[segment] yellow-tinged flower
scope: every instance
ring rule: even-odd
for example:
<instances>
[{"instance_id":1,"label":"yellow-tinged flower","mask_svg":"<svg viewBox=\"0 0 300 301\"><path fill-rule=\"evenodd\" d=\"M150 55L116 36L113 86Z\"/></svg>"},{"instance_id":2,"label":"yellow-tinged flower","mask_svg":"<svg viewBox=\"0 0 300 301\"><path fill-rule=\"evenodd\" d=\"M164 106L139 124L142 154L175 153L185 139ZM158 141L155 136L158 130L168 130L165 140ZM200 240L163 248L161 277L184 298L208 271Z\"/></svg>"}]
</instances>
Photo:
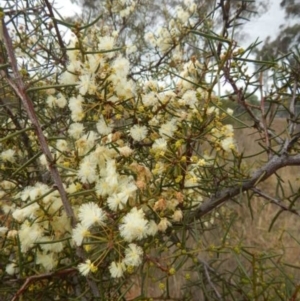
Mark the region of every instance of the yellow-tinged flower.
<instances>
[{"instance_id":1,"label":"yellow-tinged flower","mask_svg":"<svg viewBox=\"0 0 300 301\"><path fill-rule=\"evenodd\" d=\"M135 244L134 243L130 243L132 244L129 244L125 251L125 255L124 262L127 266L138 266L142 263L143 249Z\"/></svg>"},{"instance_id":2,"label":"yellow-tinged flower","mask_svg":"<svg viewBox=\"0 0 300 301\"><path fill-rule=\"evenodd\" d=\"M5 269L6 273L10 275L13 275L19 272L19 269L16 263L12 262L14 263L11 263L7 264L6 268Z\"/></svg>"},{"instance_id":3,"label":"yellow-tinged flower","mask_svg":"<svg viewBox=\"0 0 300 301\"><path fill-rule=\"evenodd\" d=\"M177 140L175 144L175 146L177 149L181 147L184 142L182 139L181 140Z\"/></svg>"},{"instance_id":4,"label":"yellow-tinged flower","mask_svg":"<svg viewBox=\"0 0 300 301\"><path fill-rule=\"evenodd\" d=\"M177 222L181 221L183 217L183 213L182 210L179 209L177 210L173 213L172 219L176 222Z\"/></svg>"},{"instance_id":5,"label":"yellow-tinged flower","mask_svg":"<svg viewBox=\"0 0 300 301\"><path fill-rule=\"evenodd\" d=\"M141 141L147 137L148 131L146 126L134 125L130 130L130 134L132 138L136 141Z\"/></svg>"},{"instance_id":6,"label":"yellow-tinged flower","mask_svg":"<svg viewBox=\"0 0 300 301\"><path fill-rule=\"evenodd\" d=\"M73 229L72 237L78 247L79 246L82 244L84 238L85 238L90 236L90 232L87 227L83 225L80 223L78 223L76 227L76 228Z\"/></svg>"},{"instance_id":7,"label":"yellow-tinged flower","mask_svg":"<svg viewBox=\"0 0 300 301\"><path fill-rule=\"evenodd\" d=\"M177 178L175 180L176 183L178 183L184 178L182 177L184 176L181 175L177 176Z\"/></svg>"},{"instance_id":8,"label":"yellow-tinged flower","mask_svg":"<svg viewBox=\"0 0 300 301\"><path fill-rule=\"evenodd\" d=\"M162 124L159 130L159 134L165 138L173 137L174 134L177 129L177 120L178 119L174 118L172 119L166 123Z\"/></svg>"},{"instance_id":9,"label":"yellow-tinged flower","mask_svg":"<svg viewBox=\"0 0 300 301\"><path fill-rule=\"evenodd\" d=\"M90 273L89 272L95 273L98 269L97 266L96 266L92 263L90 259L88 259L84 262L86 263L81 263L78 265L78 269L80 273L84 276L86 276Z\"/></svg>"},{"instance_id":10,"label":"yellow-tinged flower","mask_svg":"<svg viewBox=\"0 0 300 301\"><path fill-rule=\"evenodd\" d=\"M158 230L162 232L165 232L168 227L172 225L171 224L168 220L167 218L161 218L161 219L157 227L158 227Z\"/></svg>"},{"instance_id":11,"label":"yellow-tinged flower","mask_svg":"<svg viewBox=\"0 0 300 301\"><path fill-rule=\"evenodd\" d=\"M123 276L125 269L126 271L126 267L124 263L125 262L116 262L114 261L110 264L109 269L110 273L113 278L119 278Z\"/></svg>"},{"instance_id":12,"label":"yellow-tinged flower","mask_svg":"<svg viewBox=\"0 0 300 301\"><path fill-rule=\"evenodd\" d=\"M197 165L201 166L205 166L206 165L206 161L204 159L200 159L197 163Z\"/></svg>"},{"instance_id":13,"label":"yellow-tinged flower","mask_svg":"<svg viewBox=\"0 0 300 301\"><path fill-rule=\"evenodd\" d=\"M79 210L78 217L82 225L88 228L92 226L94 224L105 225L106 215L105 213L96 203L90 202L80 206Z\"/></svg>"},{"instance_id":14,"label":"yellow-tinged flower","mask_svg":"<svg viewBox=\"0 0 300 301\"><path fill-rule=\"evenodd\" d=\"M161 290L165 290L165 284L161 282L160 284L159 282L159 287Z\"/></svg>"},{"instance_id":15,"label":"yellow-tinged flower","mask_svg":"<svg viewBox=\"0 0 300 301\"><path fill-rule=\"evenodd\" d=\"M180 160L182 162L186 162L187 159L186 156L182 156Z\"/></svg>"},{"instance_id":16,"label":"yellow-tinged flower","mask_svg":"<svg viewBox=\"0 0 300 301\"><path fill-rule=\"evenodd\" d=\"M228 152L229 151L234 150L236 146L233 137L228 137L224 139L221 142L221 146L223 149L224 150Z\"/></svg>"},{"instance_id":17,"label":"yellow-tinged flower","mask_svg":"<svg viewBox=\"0 0 300 301\"><path fill-rule=\"evenodd\" d=\"M15 151L11 149L9 149L0 153L0 159L1 159L5 162L9 162L14 163L16 159L15 156Z\"/></svg>"},{"instance_id":18,"label":"yellow-tinged flower","mask_svg":"<svg viewBox=\"0 0 300 301\"><path fill-rule=\"evenodd\" d=\"M164 138L160 138L155 140L152 146L152 149L155 151L165 151L167 148L167 142Z\"/></svg>"},{"instance_id":19,"label":"yellow-tinged flower","mask_svg":"<svg viewBox=\"0 0 300 301\"><path fill-rule=\"evenodd\" d=\"M134 208L132 208L130 212L125 215L120 226L119 227L120 231L120 235L124 238L125 241L131 242L134 240L140 240L145 237L147 236L147 228L148 222L144 217L144 213L142 209L138 210L135 206Z\"/></svg>"}]
</instances>

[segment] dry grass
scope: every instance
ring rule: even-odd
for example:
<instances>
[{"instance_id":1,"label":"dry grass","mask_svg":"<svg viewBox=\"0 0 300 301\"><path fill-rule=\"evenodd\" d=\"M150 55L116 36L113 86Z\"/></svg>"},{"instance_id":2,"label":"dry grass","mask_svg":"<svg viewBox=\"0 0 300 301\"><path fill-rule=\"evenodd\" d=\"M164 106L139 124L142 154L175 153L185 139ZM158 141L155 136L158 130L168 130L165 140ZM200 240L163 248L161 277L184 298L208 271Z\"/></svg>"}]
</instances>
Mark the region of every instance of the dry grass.
<instances>
[{"instance_id":1,"label":"dry grass","mask_svg":"<svg viewBox=\"0 0 300 301\"><path fill-rule=\"evenodd\" d=\"M280 208L261 197L254 196L248 201L246 196L240 196L237 203L232 203L225 205L237 213L237 220L240 220L233 231L236 232L247 241L249 245L254 245L262 250L266 250L278 244L279 238L284 240L286 248L291 248L296 247L300 250L299 246L290 239L286 241L288 235L285 233L282 237L282 231L288 231L294 234L296 238L300 240L300 234L298 230L300 225L300 218L296 215L289 212L283 212L276 221L273 227L274 231L270 232L268 230L274 217L280 209ZM299 190L300 167L295 166L293 167L287 167L283 168L264 182L259 184L258 188L277 200L282 202L288 206L287 198ZM253 129L248 128L235 131L235 137L238 144L239 151L243 153L245 157L249 157L245 161L249 169L253 171L260 167L266 162L267 158L266 154L261 153L265 144L260 135ZM277 118L272 125L272 129L277 133L284 133L287 124L285 119ZM289 259L298 260L298 256L297 252L290 252ZM250 205L253 213L248 209Z\"/></svg>"},{"instance_id":2,"label":"dry grass","mask_svg":"<svg viewBox=\"0 0 300 301\"><path fill-rule=\"evenodd\" d=\"M275 221L270 232L269 227L280 209L277 205L273 204L261 197L255 196L249 197L244 194L236 198L236 202L229 202L225 205L220 218L211 228L204 232L200 229L196 247L195 240L189 239L190 248L198 249L197 258L206 262L212 262L216 257L218 262L225 261L218 270L220 274L224 273L228 275L238 270L241 263L249 274L254 274L253 268L256 263L249 262L246 257L241 255L243 248L258 258L263 254L275 254L270 277L282 276L277 266L287 263L300 267L299 253L300 249L300 217L289 212L282 212ZM259 185L259 189L287 205L289 205L287 198L299 189L299 167L286 167ZM262 152L263 148L258 143L265 144L259 134L252 129L236 130L236 139L238 143L239 150L244 152L244 156L251 156L246 161L249 169L253 171L263 165L267 158L265 154L255 155ZM188 269L193 263L189 260L175 276L169 277L171 296L178 299L167 299L171 300L207 300L202 293L202 288L200 284L190 289L191 295L188 299L183 298L183 289L189 282L185 278ZM155 300L163 300L158 297L162 292L158 286L159 281L149 281L147 286L148 296L156 297ZM275 131L284 133L287 122L283 119L277 119L272 126ZM141 283L137 281L136 285L131 289L128 295L128 300L132 300L140 294ZM296 283L300 282L300 272L294 268L286 267L286 271L289 275L293 275ZM274 299L266 299L261 296L257 298L249 299L236 295L237 299L227 298L225 300L285 300L275 295ZM171 257L177 251L174 247L161 256ZM191 274L193 280L198 281L202 277L198 271ZM151 274L157 279L164 275L158 269ZM228 220L233 218L234 222L227 233L229 223ZM161 263L168 263L167 259L160 257ZM271 261L266 260L265 264L267 269ZM232 277L232 282L238 281L238 277ZM211 284L206 283L207 288L212 290ZM201 275L205 278L205 273L203 269ZM226 232L226 240L223 239ZM236 254L239 258L238 264ZM269 290L273 289L270 285Z\"/></svg>"},{"instance_id":3,"label":"dry grass","mask_svg":"<svg viewBox=\"0 0 300 301\"><path fill-rule=\"evenodd\" d=\"M245 246L249 246L254 247L253 252L258 254L267 253L281 255L276 258L276 263L288 263L300 267L300 260L299 256L300 246L300 217L289 212L283 211L276 205L259 196L255 196L250 199L244 195L239 198L238 203L230 203L228 207L236 214L236 220L230 232L231 238L226 242L233 245L240 243ZM288 207L290 203L288 199L291 195L295 196L299 189L299 166L295 167L286 167L280 170L264 182L259 184L258 188ZM264 149L258 143L265 144L258 133L251 129L244 129L236 132L236 137L240 151L244 151L245 156L251 156L261 152ZM267 158L265 154L252 157L246 160L249 167L254 170L263 165ZM284 133L286 126L286 119L276 119L272 126L276 133ZM296 269L287 267L286 271L294 276L296 282L300 282L300 272ZM234 266L232 258L228 263L227 270L231 270ZM281 213L272 225L272 224L279 211ZM298 208L296 200L296 210ZM271 224L272 228L269 232Z\"/></svg>"}]
</instances>

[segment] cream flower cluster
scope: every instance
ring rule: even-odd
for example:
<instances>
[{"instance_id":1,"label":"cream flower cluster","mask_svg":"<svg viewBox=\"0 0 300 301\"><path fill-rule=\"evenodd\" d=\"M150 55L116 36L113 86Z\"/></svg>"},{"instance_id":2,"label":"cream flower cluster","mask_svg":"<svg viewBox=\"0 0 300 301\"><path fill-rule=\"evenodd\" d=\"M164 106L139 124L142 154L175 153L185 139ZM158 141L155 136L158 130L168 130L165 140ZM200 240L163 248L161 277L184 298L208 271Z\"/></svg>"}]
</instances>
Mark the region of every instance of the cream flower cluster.
<instances>
[{"instance_id":1,"label":"cream flower cluster","mask_svg":"<svg viewBox=\"0 0 300 301\"><path fill-rule=\"evenodd\" d=\"M192 27L194 24L193 16L196 11L197 7L194 1L189 0L175 7L175 12L172 17L169 21L167 26L162 26L157 29L155 35L151 32L147 32L144 38L152 47L156 47L162 53L167 53L171 48L176 46L179 43L182 36L186 34L187 28Z\"/></svg>"},{"instance_id":2,"label":"cream flower cluster","mask_svg":"<svg viewBox=\"0 0 300 301\"><path fill-rule=\"evenodd\" d=\"M85 276L98 270L105 265L113 278L121 277L130 269L140 266L153 245L153 236L162 236L175 223L180 224L188 212L201 203L207 194L203 180L213 168L216 153L236 151L232 126L222 124L222 116L211 103L212 95L194 85L201 72L201 64L194 58L179 68L182 79L172 86L152 80L135 82L129 78L130 62L117 51L118 45L115 35L104 35L96 28L92 28L80 42L74 37L67 52L69 60L65 70L57 76L61 88L43 94L46 104L42 115L50 120L55 116L59 116L57 124L44 130L56 165L61 175L68 199L75 213L77 223L73 230L63 208L61 198L55 187L38 181L26 185L2 186L0 194L3 200L8 195L14 201L9 205L0 204L4 212L12 214L14 229L3 225L3 235L10 233L10 241L12 245L13 259L6 268L10 273L18 273L18 251L27 259L26 266L48 271L64 265L68 266L76 263L81 274ZM176 15L170 25L171 30L162 27L153 40L162 52L168 51L173 39L181 31L195 9L192 1L183 1L192 8L186 12L176 7ZM20 157L15 149L8 149L1 145L0 161L4 166L17 168ZM87 258L79 264L68 256L78 247L83 248ZM48 173L48 163L44 155L36 162L44 174ZM124 6L135 6L135 1L122 1Z\"/></svg>"}]
</instances>

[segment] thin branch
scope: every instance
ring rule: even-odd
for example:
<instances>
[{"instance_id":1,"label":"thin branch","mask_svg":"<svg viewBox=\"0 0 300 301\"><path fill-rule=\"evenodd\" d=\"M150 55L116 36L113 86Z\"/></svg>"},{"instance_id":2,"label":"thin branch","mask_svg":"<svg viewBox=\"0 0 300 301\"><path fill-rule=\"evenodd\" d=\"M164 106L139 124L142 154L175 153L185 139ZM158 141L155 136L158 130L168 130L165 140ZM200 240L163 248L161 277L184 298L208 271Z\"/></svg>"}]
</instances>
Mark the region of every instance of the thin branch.
<instances>
[{"instance_id":1,"label":"thin branch","mask_svg":"<svg viewBox=\"0 0 300 301\"><path fill-rule=\"evenodd\" d=\"M211 287L215 293L216 295L219 299L219 300L223 300L222 296L220 294L213 283L212 282L210 278L210 277L207 266L204 263L203 265L204 271L208 282Z\"/></svg>"},{"instance_id":2,"label":"thin branch","mask_svg":"<svg viewBox=\"0 0 300 301\"><path fill-rule=\"evenodd\" d=\"M295 290L293 294L289 300L290 301L294 301L298 300L297 296L300 290L300 283L298 283L295 288Z\"/></svg>"},{"instance_id":3,"label":"thin branch","mask_svg":"<svg viewBox=\"0 0 300 301\"><path fill-rule=\"evenodd\" d=\"M33 282L37 280L53 278L54 277L60 277L62 278L71 273L78 272L78 270L74 268L70 268L68 269L67 269L55 272L51 272L38 275L35 275L27 277L25 281L21 287L14 296L11 301L16 301L20 295L24 293L28 286Z\"/></svg>"},{"instance_id":4,"label":"thin branch","mask_svg":"<svg viewBox=\"0 0 300 301\"><path fill-rule=\"evenodd\" d=\"M156 69L165 63L165 59L167 59L174 49L179 45L180 45L186 36L184 33L181 37L179 37L178 41L173 43L173 45L165 52L161 55L157 62L153 65L152 66L150 62L150 66L144 68L138 71L134 72L130 72L128 76L129 78L134 79L134 76L142 74L143 72L150 71L154 69ZM204 21L200 20L202 21L196 22L190 29L186 29L187 32L193 30L197 29L197 27ZM159 55L159 52L155 53Z\"/></svg>"},{"instance_id":5,"label":"thin branch","mask_svg":"<svg viewBox=\"0 0 300 301\"><path fill-rule=\"evenodd\" d=\"M146 254L145 257L147 260L151 262L162 271L166 273L168 273L168 269L167 267L162 265L159 261L159 260L150 256Z\"/></svg>"},{"instance_id":6,"label":"thin branch","mask_svg":"<svg viewBox=\"0 0 300 301\"><path fill-rule=\"evenodd\" d=\"M254 123L253 127L257 129L261 132L264 131L265 128L263 124L255 115L246 102L246 101L243 90L238 88L235 81L234 80L231 76L230 73L230 67L226 66L223 69L224 74L225 78L230 84L233 90L235 95L237 96L237 100L240 105L244 108L254 122ZM276 135L272 130L268 129L266 131L266 135L268 135L280 145L284 144L284 140Z\"/></svg>"},{"instance_id":7,"label":"thin branch","mask_svg":"<svg viewBox=\"0 0 300 301\"><path fill-rule=\"evenodd\" d=\"M24 129L19 122L18 117L18 116L13 113L9 105L2 100L2 98L0 98L0 102L1 106L5 111L8 116L10 116L11 119L14 125L16 130L20 131ZM28 153L29 157L34 157L34 153L31 146L29 137L28 136L25 132L22 132L20 135L22 140L23 140L24 147L25 147ZM35 160L34 163L36 170L38 170L38 165Z\"/></svg>"},{"instance_id":8,"label":"thin branch","mask_svg":"<svg viewBox=\"0 0 300 301\"><path fill-rule=\"evenodd\" d=\"M36 134L38 138L42 151L46 157L48 162L48 166L56 187L59 191L64 208L68 217L70 218L73 229L76 225L76 221L75 217L74 212L71 205L68 200L67 195L65 190L59 173L43 132L35 112L33 104L31 100L28 96L26 92L26 87L23 81L20 73L18 69L17 61L15 56L13 47L12 42L5 24L2 18L3 38L4 42L10 62L13 73L14 78L7 77L7 81L12 88L21 100L24 106L30 120L35 128ZM100 293L96 283L91 279L87 277L87 281L94 296L99 298ZM85 255L83 250L81 247L77 247L76 251L78 256L82 259L85 259Z\"/></svg>"},{"instance_id":9,"label":"thin branch","mask_svg":"<svg viewBox=\"0 0 300 301\"><path fill-rule=\"evenodd\" d=\"M261 112L261 124L263 128L266 146L266 149L269 159L271 155L272 155L270 151L270 143L267 124L265 110L265 99L263 91L263 71L260 72L259 81L259 88L261 96L260 106Z\"/></svg>"},{"instance_id":10,"label":"thin branch","mask_svg":"<svg viewBox=\"0 0 300 301\"><path fill-rule=\"evenodd\" d=\"M27 14L28 16L30 12L34 13L38 13L41 8L43 8L43 6L41 5L39 6L29 8L13 10L5 10L5 14L6 16L10 16L14 18L16 16L22 14L26 16Z\"/></svg>"},{"instance_id":11,"label":"thin branch","mask_svg":"<svg viewBox=\"0 0 300 301\"><path fill-rule=\"evenodd\" d=\"M63 54L63 59L61 60L63 65L66 66L67 58L66 48L63 41L62 37L58 28L58 27L53 11L52 6L49 2L48 0L44 0L49 12L49 14L52 20L56 34L61 50Z\"/></svg>"},{"instance_id":12,"label":"thin branch","mask_svg":"<svg viewBox=\"0 0 300 301\"><path fill-rule=\"evenodd\" d=\"M292 136L295 130L296 126L294 119L295 119L296 105L296 99L298 95L297 94L297 87L298 89L297 81L294 81L293 90L293 94L290 103L289 111L290 115L290 117L288 120L289 124L288 131L289 135Z\"/></svg>"},{"instance_id":13,"label":"thin branch","mask_svg":"<svg viewBox=\"0 0 300 301\"><path fill-rule=\"evenodd\" d=\"M239 185L237 185L231 188L225 189L221 191L214 196L205 201L190 215L189 220L199 219L204 215L211 211L225 202L234 197L245 191L255 188L258 183L262 182L268 178L272 175L278 170L286 166L293 166L300 165L300 154L294 156L290 156L285 153L284 152L281 156L275 155L266 165L259 169L253 174L251 178L243 182Z\"/></svg>"},{"instance_id":14,"label":"thin branch","mask_svg":"<svg viewBox=\"0 0 300 301\"><path fill-rule=\"evenodd\" d=\"M272 203L280 207L283 211L287 211L297 215L299 216L300 215L297 210L286 207L281 201L277 200L277 199L270 196L260 190L256 188L252 188L251 190L255 192L257 194L268 200Z\"/></svg>"},{"instance_id":15,"label":"thin branch","mask_svg":"<svg viewBox=\"0 0 300 301\"><path fill-rule=\"evenodd\" d=\"M229 281L223 278L223 276L219 274L220 273L213 268L204 260L199 257L201 256L197 256L198 261L202 264L204 268L207 272L207 273L209 272L213 274L219 279L226 282L226 284L236 289L237 289L237 285L235 283L234 284L232 279L229 279ZM216 293L220 300L224 300L221 295L218 295L217 292L219 291L215 290ZM241 291L240 293L244 295L245 294ZM211 283L212 285L214 284L212 283Z\"/></svg>"},{"instance_id":16,"label":"thin branch","mask_svg":"<svg viewBox=\"0 0 300 301\"><path fill-rule=\"evenodd\" d=\"M25 85L23 81L20 73L18 69L17 61L15 56L13 47L12 42L5 24L2 18L3 37L4 43L7 50L7 54L10 61L11 66L13 73L14 78L7 77L7 81L12 88L21 100L30 119L34 127L42 150L46 157L48 162L48 166L55 184L60 194L63 205L67 215L71 220L73 228L76 224L74 212L69 202L59 173L55 165L55 162L52 155L43 132L36 115L33 104L31 100L28 96L26 92Z\"/></svg>"}]
</instances>

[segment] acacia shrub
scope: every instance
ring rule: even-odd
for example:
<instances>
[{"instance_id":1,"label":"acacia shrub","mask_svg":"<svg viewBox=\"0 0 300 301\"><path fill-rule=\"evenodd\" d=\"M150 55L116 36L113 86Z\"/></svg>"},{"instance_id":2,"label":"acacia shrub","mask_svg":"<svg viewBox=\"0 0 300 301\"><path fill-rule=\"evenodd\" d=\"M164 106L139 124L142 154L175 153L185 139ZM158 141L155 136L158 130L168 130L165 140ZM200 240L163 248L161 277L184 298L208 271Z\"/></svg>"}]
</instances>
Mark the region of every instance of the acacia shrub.
<instances>
[{"instance_id":1,"label":"acacia shrub","mask_svg":"<svg viewBox=\"0 0 300 301\"><path fill-rule=\"evenodd\" d=\"M129 57L135 47L120 44L115 28L97 23L101 16L93 22L69 22L56 14L54 6L45 1L16 1L14 8L7 4L2 13L1 100L2 104L0 149L1 223L1 298L14 300L43 298L62 300L67 299L98 300L195 298L194 290L201 288L201 294L211 300L244 298L251 299L291 298L297 295L297 281L284 272L284 264L272 261L273 254L258 255L242 243L242 239L230 240L230 229L237 224L230 202L247 202L251 213L251 200L255 195L274 204L282 211L297 215L296 204L298 191L284 189L279 176L276 184L276 195L261 190L260 184L283 168L300 164L295 106L298 89L295 72L290 72L289 57L274 62L256 61L248 58L257 44L251 44L246 50L239 47L232 28L250 12L246 1L240 1L239 5L230 7L222 0L207 12L204 22L197 14L202 7L188 1L177 7L171 20L156 32L145 33L149 44L148 54L154 60L133 75ZM259 134L264 158L258 166L249 166L243 151L238 148L233 123L228 120L237 122L246 128L254 128ZM221 82L229 83L234 100L248 117L243 119L233 115L230 108L221 109L223 96L217 96L214 91ZM266 96L261 92L260 106L254 108L249 101L248 88L262 92L263 87L259 79L262 72L270 72L275 88ZM289 117L284 131L274 128L275 110L265 110L264 100L274 100L276 110L285 110ZM188 43L198 51L185 62L182 55ZM224 268L223 256L236 259L232 270ZM247 63L261 66L252 74L247 74ZM205 239L215 234L221 238L219 244ZM63 36L63 30L73 31L68 43ZM136 282L139 289L133 296L131 289ZM182 284L174 291L177 276ZM122 4L134 9L131 1ZM220 34L218 24L220 19L223 27ZM187 12L183 10L189 4L193 4ZM297 58L297 52L290 55Z\"/></svg>"}]
</instances>

